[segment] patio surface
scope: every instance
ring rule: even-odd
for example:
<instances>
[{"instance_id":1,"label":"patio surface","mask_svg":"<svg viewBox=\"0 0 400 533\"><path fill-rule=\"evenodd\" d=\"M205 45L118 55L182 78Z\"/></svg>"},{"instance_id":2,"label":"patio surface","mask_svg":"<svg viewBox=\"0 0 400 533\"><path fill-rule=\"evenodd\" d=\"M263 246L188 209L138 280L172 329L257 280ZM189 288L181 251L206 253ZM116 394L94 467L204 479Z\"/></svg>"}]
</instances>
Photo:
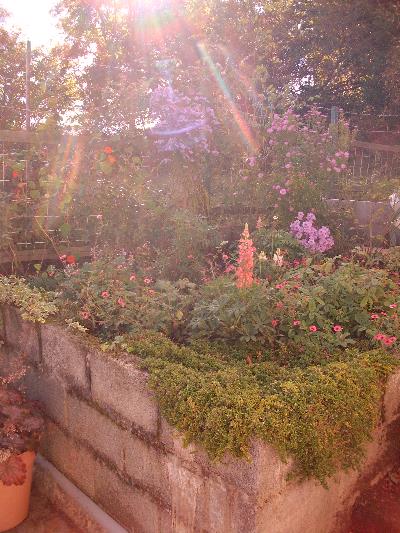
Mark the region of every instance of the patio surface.
<instances>
[{"instance_id":1,"label":"patio surface","mask_svg":"<svg viewBox=\"0 0 400 533\"><path fill-rule=\"evenodd\" d=\"M69 522L68 518L63 515L46 499L42 496L33 491L31 499L31 510L27 519L20 525L9 531L15 533L85 533Z\"/></svg>"}]
</instances>

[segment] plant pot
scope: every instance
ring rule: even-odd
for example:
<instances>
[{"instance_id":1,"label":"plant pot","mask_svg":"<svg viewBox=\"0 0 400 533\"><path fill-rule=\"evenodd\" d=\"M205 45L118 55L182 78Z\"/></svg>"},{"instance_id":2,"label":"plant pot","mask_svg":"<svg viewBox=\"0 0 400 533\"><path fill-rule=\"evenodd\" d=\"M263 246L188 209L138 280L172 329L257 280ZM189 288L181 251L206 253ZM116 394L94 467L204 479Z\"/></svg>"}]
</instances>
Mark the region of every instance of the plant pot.
<instances>
[{"instance_id":1,"label":"plant pot","mask_svg":"<svg viewBox=\"0 0 400 533\"><path fill-rule=\"evenodd\" d=\"M21 453L20 457L25 463L27 471L26 478L23 485L16 485L6 486L0 480L0 533L7 531L15 527L23 521L27 517L29 510L30 495L31 489L33 465L36 454L32 451Z\"/></svg>"}]
</instances>

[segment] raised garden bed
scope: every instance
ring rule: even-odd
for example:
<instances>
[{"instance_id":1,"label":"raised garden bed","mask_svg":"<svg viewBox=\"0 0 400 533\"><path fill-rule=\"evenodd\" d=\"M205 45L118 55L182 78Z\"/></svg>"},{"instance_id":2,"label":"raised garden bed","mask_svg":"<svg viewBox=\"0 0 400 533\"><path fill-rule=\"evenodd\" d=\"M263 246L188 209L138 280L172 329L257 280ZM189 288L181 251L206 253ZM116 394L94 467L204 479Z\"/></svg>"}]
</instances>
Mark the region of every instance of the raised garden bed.
<instances>
[{"instance_id":1,"label":"raised garden bed","mask_svg":"<svg viewBox=\"0 0 400 533\"><path fill-rule=\"evenodd\" d=\"M360 489L382 476L392 464L400 422L400 370L390 377L386 387L381 419L366 450L366 455L359 471L340 472L328 480L326 489L317 480L297 481L288 479L293 463L281 461L273 448L256 441L251 445L251 462L226 456L219 462L211 462L201 449L193 446L183 447L181 439L161 415L155 398L147 383L148 375L141 369L139 359L133 354L120 353L116 356L103 353L96 344L56 324L36 324L22 321L17 310L10 306L3 306L4 337L9 347L28 352L30 367L26 380L29 395L44 404L47 418L45 437L40 452L96 503L129 530L150 533L186 532L275 533L338 531L345 526L353 503Z\"/></svg>"}]
</instances>

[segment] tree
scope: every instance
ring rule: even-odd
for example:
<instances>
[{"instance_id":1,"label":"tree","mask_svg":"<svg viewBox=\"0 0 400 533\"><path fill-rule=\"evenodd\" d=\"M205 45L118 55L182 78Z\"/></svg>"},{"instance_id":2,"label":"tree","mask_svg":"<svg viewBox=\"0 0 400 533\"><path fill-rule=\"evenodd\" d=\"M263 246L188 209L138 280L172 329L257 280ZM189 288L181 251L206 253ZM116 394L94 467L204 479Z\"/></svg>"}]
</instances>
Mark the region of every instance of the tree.
<instances>
[{"instance_id":1,"label":"tree","mask_svg":"<svg viewBox=\"0 0 400 533\"><path fill-rule=\"evenodd\" d=\"M58 46L49 51L39 48L32 50L30 91L31 99L31 126L35 128L54 127L61 126L64 120L66 112L72 110L78 98L77 87L69 64L64 57L64 47ZM25 83L26 61L26 43L22 42L20 35L16 32L6 30L4 23L8 15L5 10L0 10L0 129L19 129L25 127Z\"/></svg>"}]
</instances>

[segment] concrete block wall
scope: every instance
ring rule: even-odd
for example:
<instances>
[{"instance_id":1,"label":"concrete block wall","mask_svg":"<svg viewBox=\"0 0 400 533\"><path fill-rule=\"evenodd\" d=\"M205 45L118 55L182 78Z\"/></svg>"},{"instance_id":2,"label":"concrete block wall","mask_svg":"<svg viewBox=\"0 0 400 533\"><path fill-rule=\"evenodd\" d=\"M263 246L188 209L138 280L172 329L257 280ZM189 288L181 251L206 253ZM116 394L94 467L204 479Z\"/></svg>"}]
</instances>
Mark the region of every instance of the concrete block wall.
<instances>
[{"instance_id":1,"label":"concrete block wall","mask_svg":"<svg viewBox=\"0 0 400 533\"><path fill-rule=\"evenodd\" d=\"M368 447L367 457L360 472L340 473L330 481L328 490L311 480L300 483L288 480L291 464L282 462L273 449L258 442L252 444L252 462L227 457L219 464L210 462L203 450L193 446L184 448L180 438L162 417L152 393L147 384L147 376L133 356L122 353L117 357L101 352L94 343L85 342L71 331L57 324L34 325L22 321L17 310L6 306L2 311L5 341L12 350L26 353L30 362L26 385L29 396L42 402L46 415L46 429L40 452L60 471L126 529L135 533L304 533L339 532L345 525L351 507L361 487L385 473L391 464L394 438L388 439L400 425L400 372L392 377L386 390L384 417Z\"/></svg>"}]
</instances>

